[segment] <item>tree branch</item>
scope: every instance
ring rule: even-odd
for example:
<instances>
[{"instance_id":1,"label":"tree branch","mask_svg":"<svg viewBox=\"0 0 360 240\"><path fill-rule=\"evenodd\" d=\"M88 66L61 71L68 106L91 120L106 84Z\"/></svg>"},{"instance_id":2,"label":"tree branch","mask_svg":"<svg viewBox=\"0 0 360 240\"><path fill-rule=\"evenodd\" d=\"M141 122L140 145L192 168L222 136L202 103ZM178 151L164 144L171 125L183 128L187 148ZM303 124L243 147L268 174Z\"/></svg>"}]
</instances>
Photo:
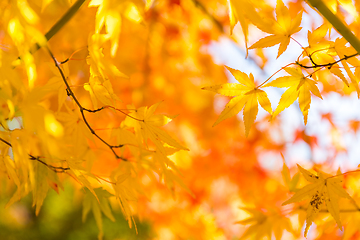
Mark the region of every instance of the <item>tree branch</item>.
<instances>
[{"instance_id":1,"label":"tree branch","mask_svg":"<svg viewBox=\"0 0 360 240\"><path fill-rule=\"evenodd\" d=\"M84 111L91 112L95 112L103 110L105 108L102 108L94 110L90 110L83 107L78 100L69 85L67 81L63 71L60 66L61 63L57 61L57 60L49 48L47 46L47 49L50 55L54 62L56 67L59 71L64 83L65 83L66 87L67 95L72 97L76 104L79 108L82 118L85 124L92 134L107 146L108 146L113 153L117 159L120 159L124 161L127 161L127 159L120 156L114 151L114 148L119 148L124 146L122 145L112 145L107 142L97 134L93 128L90 125L87 120L85 116Z\"/></svg>"},{"instance_id":2,"label":"tree branch","mask_svg":"<svg viewBox=\"0 0 360 240\"><path fill-rule=\"evenodd\" d=\"M359 53L357 53L349 56L345 56L345 57L338 60L334 62L325 64L316 64L313 60L311 56L312 55L308 56L310 60L313 64L313 66L307 66L302 64L297 61L295 63L299 66L303 68L311 69L312 68L326 67L330 69L332 66L342 61L359 55Z\"/></svg>"},{"instance_id":3,"label":"tree branch","mask_svg":"<svg viewBox=\"0 0 360 240\"><path fill-rule=\"evenodd\" d=\"M28 154L30 160L38 161L39 162L47 167L56 173L63 173L71 169L68 167L57 167L50 165L45 162L41 160L40 161L40 157L35 157L34 155L30 154ZM7 145L12 148L12 144L9 142L1 138L0 137L0 141L1 141Z\"/></svg>"},{"instance_id":4,"label":"tree branch","mask_svg":"<svg viewBox=\"0 0 360 240\"><path fill-rule=\"evenodd\" d=\"M48 41L66 24L75 14L86 0L77 0L68 10L51 28L45 35L45 37L47 40ZM38 43L35 43L30 52L33 54L34 53L39 49L40 49L40 47Z\"/></svg>"}]
</instances>

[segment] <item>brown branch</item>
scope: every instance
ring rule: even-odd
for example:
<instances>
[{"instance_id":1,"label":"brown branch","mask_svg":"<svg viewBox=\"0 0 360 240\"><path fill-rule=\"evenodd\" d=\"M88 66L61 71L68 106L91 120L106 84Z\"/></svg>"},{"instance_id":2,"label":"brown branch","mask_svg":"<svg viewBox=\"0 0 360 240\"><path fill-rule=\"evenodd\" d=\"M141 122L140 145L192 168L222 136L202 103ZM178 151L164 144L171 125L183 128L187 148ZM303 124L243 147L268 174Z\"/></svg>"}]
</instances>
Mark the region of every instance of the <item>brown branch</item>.
<instances>
[{"instance_id":1,"label":"brown branch","mask_svg":"<svg viewBox=\"0 0 360 240\"><path fill-rule=\"evenodd\" d=\"M94 110L83 108L83 110L91 113L99 112L99 111L110 108L116 111L118 111L127 116L135 120L139 121L144 122L144 119L139 119L132 116L120 109L118 109L112 106L107 105L105 106L104 106L100 108Z\"/></svg>"},{"instance_id":2,"label":"brown branch","mask_svg":"<svg viewBox=\"0 0 360 240\"><path fill-rule=\"evenodd\" d=\"M85 124L90 131L93 135L107 146L108 146L113 153L117 159L120 159L124 161L127 161L127 159L118 155L114 150L114 148L119 148L124 146L122 145L112 145L107 142L95 132L95 131L90 125L85 116L84 111L94 113L102 110L105 109L104 107L94 110L87 109L82 106L76 97L74 93L70 87L67 81L64 73L60 66L62 64L61 63L57 61L57 60L49 48L47 46L47 49L50 55L54 62L56 67L60 73L61 76L66 86L67 95L72 97L76 104L79 108L82 118Z\"/></svg>"},{"instance_id":3,"label":"brown branch","mask_svg":"<svg viewBox=\"0 0 360 240\"><path fill-rule=\"evenodd\" d=\"M30 160L38 161L39 162L47 167L56 173L63 173L71 169L68 167L57 167L50 165L45 162L41 160L40 161L40 157L35 157L34 155L30 154L28 154ZM7 141L2 138L0 138L0 142L1 141L7 145L12 148L12 144L11 143Z\"/></svg>"},{"instance_id":4,"label":"brown branch","mask_svg":"<svg viewBox=\"0 0 360 240\"><path fill-rule=\"evenodd\" d=\"M359 53L355 53L355 54L349 56L345 56L345 57L338 60L334 62L325 64L316 64L313 60L310 54L309 56L308 56L313 65L314 66L307 66L302 64L297 61L295 63L299 66L303 68L310 69L323 67L327 67L329 69L334 65L342 61L359 55Z\"/></svg>"},{"instance_id":5,"label":"brown branch","mask_svg":"<svg viewBox=\"0 0 360 240\"><path fill-rule=\"evenodd\" d=\"M10 147L12 147L11 143L10 143L5 140L1 138L0 139L1 141L6 144Z\"/></svg>"},{"instance_id":6,"label":"brown branch","mask_svg":"<svg viewBox=\"0 0 360 240\"><path fill-rule=\"evenodd\" d=\"M34 160L39 162L46 166L52 170L56 173L63 173L67 171L68 170L70 170L70 168L66 167L67 168L61 167L56 167L48 164L41 160L40 161L40 156L36 157L30 154L28 154L30 158L30 160Z\"/></svg>"}]
</instances>

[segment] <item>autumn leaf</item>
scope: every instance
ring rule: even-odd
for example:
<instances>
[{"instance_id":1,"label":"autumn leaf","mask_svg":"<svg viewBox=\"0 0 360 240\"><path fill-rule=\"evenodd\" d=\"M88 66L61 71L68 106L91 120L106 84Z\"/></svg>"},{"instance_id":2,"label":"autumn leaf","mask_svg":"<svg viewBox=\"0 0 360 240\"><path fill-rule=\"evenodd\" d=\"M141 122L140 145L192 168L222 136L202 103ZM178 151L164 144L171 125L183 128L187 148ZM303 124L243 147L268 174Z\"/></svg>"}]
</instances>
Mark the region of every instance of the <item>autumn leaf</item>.
<instances>
[{"instance_id":1,"label":"autumn leaf","mask_svg":"<svg viewBox=\"0 0 360 240\"><path fill-rule=\"evenodd\" d=\"M57 115L57 119L61 122L65 130L64 134L67 139L68 144L69 143L74 144L75 148L73 150L77 152L78 153L84 151L82 150L86 151L84 148L84 144L86 141L86 139L91 139L89 140L94 141L94 138L84 122L80 117L78 112L72 111L70 109L66 109L69 111L65 112L62 112Z\"/></svg>"},{"instance_id":2,"label":"autumn leaf","mask_svg":"<svg viewBox=\"0 0 360 240\"><path fill-rule=\"evenodd\" d=\"M19 188L21 184L18 176L16 172L15 165L14 161L11 160L9 156L1 156L0 159L0 165L6 172L9 178L13 180L17 186Z\"/></svg>"},{"instance_id":3,"label":"autumn leaf","mask_svg":"<svg viewBox=\"0 0 360 240\"><path fill-rule=\"evenodd\" d=\"M333 42L327 40L326 38L326 34L330 31L329 29L330 27L328 23L324 23L324 24L317 28L313 31L308 31L307 35L308 41L308 47L304 48L303 56L306 57L310 57L311 55L312 63L313 64L326 64L334 62L334 56L335 56L333 48Z\"/></svg>"},{"instance_id":4,"label":"autumn leaf","mask_svg":"<svg viewBox=\"0 0 360 240\"><path fill-rule=\"evenodd\" d=\"M294 192L298 189L296 187L299 181L299 177L300 175L299 173L295 174L291 179L290 171L287 165L286 165L284 157L282 156L284 161L282 171L281 171L284 182L288 188L290 192Z\"/></svg>"},{"instance_id":5,"label":"autumn leaf","mask_svg":"<svg viewBox=\"0 0 360 240\"><path fill-rule=\"evenodd\" d=\"M278 105L272 116L273 119L275 117L286 108L290 106L294 101L298 99L300 108L303 114L304 118L304 123L307 124L308 111L310 107L311 99L311 93L318 97L322 99L320 92L316 85L315 81L305 77L299 68L285 68L285 71L292 76L287 76L278 78L269 83L266 84L262 87L280 87L278 88L289 87L282 95Z\"/></svg>"},{"instance_id":6,"label":"autumn leaf","mask_svg":"<svg viewBox=\"0 0 360 240\"><path fill-rule=\"evenodd\" d=\"M215 92L225 96L231 96L233 97L227 104L217 120L214 124L213 127L225 120L236 115L244 108L243 114L245 126L245 135L248 136L250 129L256 118L258 111L258 103L264 109L271 114L272 113L271 104L267 96L266 92L257 88L255 84L253 74L248 75L238 70L233 69L229 67L226 67L232 74L239 83L229 83L207 87L203 87L202 89Z\"/></svg>"},{"instance_id":7,"label":"autumn leaf","mask_svg":"<svg viewBox=\"0 0 360 240\"><path fill-rule=\"evenodd\" d=\"M342 181L336 176L332 176L318 171L318 175L315 175L298 165L299 170L307 181L311 182L311 184L307 185L301 189L296 192L293 196L281 205L286 205L292 203L299 202L306 199L311 198L307 211L305 233L304 232L305 238L309 229L317 214L325 204L327 209L335 220L340 230L342 230L342 226L339 215L340 211L338 201L341 198L347 198L353 200L349 195L344 189L341 184Z\"/></svg>"},{"instance_id":8,"label":"autumn leaf","mask_svg":"<svg viewBox=\"0 0 360 240\"><path fill-rule=\"evenodd\" d=\"M248 218L237 222L236 223L244 225L251 224L251 225L245 232L240 239L249 239L250 237L254 237L250 239L263 239L263 237L268 237L270 240L273 232L276 240L281 240L285 229L289 232L292 232L292 227L290 221L290 219L283 215L279 214L279 212L272 210L266 212L262 210L254 208L240 208L245 211L252 216Z\"/></svg>"},{"instance_id":9,"label":"autumn leaf","mask_svg":"<svg viewBox=\"0 0 360 240\"><path fill-rule=\"evenodd\" d=\"M109 106L116 106L116 101L121 100L114 94L110 80L107 80L101 81L101 78L97 77L90 77L89 82L90 83L85 84L84 87L85 90L89 91L94 108L94 109L98 109L98 105L97 100L98 100L103 104Z\"/></svg>"},{"instance_id":10,"label":"autumn leaf","mask_svg":"<svg viewBox=\"0 0 360 240\"><path fill-rule=\"evenodd\" d=\"M111 75L120 77L127 78L127 76L121 72L119 70L104 54L102 45L106 42L107 38L102 34L94 33L88 40L88 45L89 55L87 58L87 62L89 66L90 64L90 72L91 76L95 77L99 77L102 79L108 79L108 75Z\"/></svg>"},{"instance_id":11,"label":"autumn leaf","mask_svg":"<svg viewBox=\"0 0 360 240\"><path fill-rule=\"evenodd\" d=\"M264 48L273 46L277 44L280 44L277 57L279 57L287 48L290 42L290 37L295 33L301 30L300 26L302 18L302 13L297 15L294 19L291 16L288 9L281 0L277 0L276 13L276 19L277 17L276 23L270 28L265 29L261 28L260 29L268 33L273 34L261 39L252 45L249 49L260 48Z\"/></svg>"},{"instance_id":12,"label":"autumn leaf","mask_svg":"<svg viewBox=\"0 0 360 240\"><path fill-rule=\"evenodd\" d=\"M180 144L167 133L159 127L163 126L172 121L172 118L161 114L153 114L161 102L160 102L149 107L142 107L138 109L134 112L129 114L125 120L124 124L130 127L134 127L137 137L141 139L145 144L148 138L151 140L161 152L165 153L164 143L180 150L189 150Z\"/></svg>"},{"instance_id":13,"label":"autumn leaf","mask_svg":"<svg viewBox=\"0 0 360 240\"><path fill-rule=\"evenodd\" d=\"M351 144L357 144L354 135L360 126L358 119L342 118L357 111L349 101L354 93L359 94L360 65L359 24L360 1L342 0L275 1L265 0L172 0L166 1L144 0L62 0L18 0L1 2L0 65L0 195L7 208L0 210L0 229L21 239L42 239L45 231L47 239L64 238L75 235L79 238L128 239L150 239L156 236L165 239L264 239L299 238L301 229L306 227L306 233L314 220L317 226L314 237L324 239L340 238L337 226L344 226L344 239L357 238L359 221L358 169L333 176L323 173L313 174L301 168L295 173L292 166L298 161L313 161L319 170L339 164L349 168L354 165L353 145L339 144L339 139L352 139ZM321 124L304 127L293 122L293 111L286 111L281 119L275 116L298 100L306 124L313 94L318 97L327 96L321 103L334 105L325 111L332 114L331 119L318 118ZM240 70L228 69L237 81L229 83L222 64L237 61ZM91 211L97 228L89 230L92 224L78 225L76 214L83 215L84 221ZM276 93L281 87L285 91L273 112L270 93ZM284 151L289 157L280 170L276 156ZM310 145L311 154L299 154L298 142ZM27 213L41 214L47 221L28 221ZM278 208L288 191L294 196L284 203L306 201ZM125 221L121 221L114 226L122 231L111 231L114 217L122 213ZM259 105L273 116L258 119ZM216 119L208 118L228 98ZM276 60L268 48L279 45L276 55L282 60ZM200 90L204 85L206 90L225 96L214 101L213 94ZM83 214L77 210L79 197L83 196ZM33 203L33 210L22 202L13 204L23 198ZM271 78L283 70L288 72L271 82ZM316 215L318 211L327 216L323 221ZM255 51L247 51L250 40ZM325 16L327 8L336 15ZM240 26L243 32L235 32L237 22ZM239 204L246 206L241 213L237 208ZM291 45L291 54L283 54ZM253 73L262 84L255 83ZM313 1L317 11L310 10ZM75 202L64 200L74 196ZM216 125L210 132L209 123ZM309 186L300 185L307 179ZM350 200L344 189L355 199ZM338 106L344 99L347 105ZM343 160L344 151L349 159ZM246 134L241 134L244 125Z\"/></svg>"},{"instance_id":14,"label":"autumn leaf","mask_svg":"<svg viewBox=\"0 0 360 240\"><path fill-rule=\"evenodd\" d=\"M96 224L99 230L98 238L99 240L103 239L103 230L102 217L102 213L112 221L114 222L115 220L110 207L108 198L109 198L113 195L104 189L100 188L93 189L96 194L97 198L95 197L93 193L84 188L85 194L83 201L82 221L85 222L87 215L91 209L94 216Z\"/></svg>"},{"instance_id":15,"label":"autumn leaf","mask_svg":"<svg viewBox=\"0 0 360 240\"><path fill-rule=\"evenodd\" d=\"M237 22L240 22L244 35L245 39L245 43L247 43L248 37L248 24L245 18L243 8L244 10L243 6L247 6L243 3L245 2L246 4L246 1L228 1L229 7L230 30L230 34L232 34L234 26L235 26Z\"/></svg>"},{"instance_id":16,"label":"autumn leaf","mask_svg":"<svg viewBox=\"0 0 360 240\"><path fill-rule=\"evenodd\" d=\"M121 163L112 173L110 177L114 183L112 186L115 192L115 195L119 203L121 210L123 213L126 220L127 220L130 227L135 226L135 230L137 231L135 221L131 210L131 206L128 201L137 201L139 195L144 193L141 187L137 178L137 175L131 163Z\"/></svg>"},{"instance_id":17,"label":"autumn leaf","mask_svg":"<svg viewBox=\"0 0 360 240\"><path fill-rule=\"evenodd\" d=\"M349 65L347 64L350 64L354 66L359 66L360 62L358 59L354 58L350 58L348 62L342 60L342 64L351 81L351 87L352 85L355 89L357 93L358 98L360 98L360 94L359 81L358 74L354 74L351 70ZM340 58L345 58L345 56L350 56L357 53L356 52L352 47L346 47L346 40L342 38L339 38L335 40L334 48L336 52Z\"/></svg>"},{"instance_id":18,"label":"autumn leaf","mask_svg":"<svg viewBox=\"0 0 360 240\"><path fill-rule=\"evenodd\" d=\"M261 16L259 14L256 10L254 4L247 0L228 0L229 8L230 31L231 35L234 27L238 21L241 25L244 36L246 48L247 46L249 31L248 29L249 21L256 25L259 29L267 29L271 28L274 22L270 22L266 20Z\"/></svg>"},{"instance_id":19,"label":"autumn leaf","mask_svg":"<svg viewBox=\"0 0 360 240\"><path fill-rule=\"evenodd\" d=\"M153 114L161 102L160 102L149 107L142 107L131 113L127 116L124 122L124 126L134 128L135 134L138 140L146 145L147 148L153 150L147 143L148 138L155 146L155 150L153 154L153 160L158 164L159 164L162 171L161 177L163 177L167 186L172 190L175 182L177 183L192 195L189 189L176 174L180 174L180 173L176 166L167 156L180 150L184 150L188 151L189 149L180 144L165 131L160 128L162 126L172 121L171 117L160 114ZM170 152L168 148L172 149Z\"/></svg>"}]
</instances>

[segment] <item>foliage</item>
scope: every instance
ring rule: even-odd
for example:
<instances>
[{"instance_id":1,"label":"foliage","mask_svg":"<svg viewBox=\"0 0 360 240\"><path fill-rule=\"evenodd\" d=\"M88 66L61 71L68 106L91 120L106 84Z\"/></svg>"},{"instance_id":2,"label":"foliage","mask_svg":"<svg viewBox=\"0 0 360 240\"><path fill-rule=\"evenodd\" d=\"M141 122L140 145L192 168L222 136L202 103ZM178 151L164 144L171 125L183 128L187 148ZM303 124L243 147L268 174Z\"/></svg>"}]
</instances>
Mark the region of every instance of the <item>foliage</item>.
<instances>
[{"instance_id":1,"label":"foliage","mask_svg":"<svg viewBox=\"0 0 360 240\"><path fill-rule=\"evenodd\" d=\"M313 239L349 239L358 237L360 229L356 224L360 215L358 188L359 172L354 168L359 162L350 163L341 158L341 153L349 153L351 148L340 141L340 137L355 137L360 126L357 117L348 118L346 123L338 123L332 112L311 111L322 102L330 102L334 94L345 100L355 95L360 98L359 26L360 3L347 0L324 1L319 0L291 1L215 0L128 0L124 1L106 0L2 0L1 4L0 99L0 166L1 196L5 197L8 216L18 200L31 198L35 213L39 218L56 191L60 197L70 193L65 184L71 184L76 204L60 203L68 208L82 204L82 221L87 224L89 216L97 227L97 239L114 239L121 236L108 234L110 221L116 222L120 211L138 237L164 239L260 239L264 237L279 239L301 239L301 228L305 226L304 236ZM221 51L216 48L230 42L252 63L252 68L229 62L220 65L216 57ZM299 150L293 151L299 142L308 146L309 157L296 156ZM289 127L287 116L295 123L300 116L290 109L300 109L304 123ZM325 135L310 129L326 126ZM153 233L149 233L142 221L151 223ZM315 117L321 118L321 125L315 126ZM326 151L325 157L319 157L319 150ZM275 69L277 61L284 65ZM243 117L235 117L243 110ZM331 111L342 107L332 106ZM317 225L311 231L313 221Z\"/></svg>"}]
</instances>

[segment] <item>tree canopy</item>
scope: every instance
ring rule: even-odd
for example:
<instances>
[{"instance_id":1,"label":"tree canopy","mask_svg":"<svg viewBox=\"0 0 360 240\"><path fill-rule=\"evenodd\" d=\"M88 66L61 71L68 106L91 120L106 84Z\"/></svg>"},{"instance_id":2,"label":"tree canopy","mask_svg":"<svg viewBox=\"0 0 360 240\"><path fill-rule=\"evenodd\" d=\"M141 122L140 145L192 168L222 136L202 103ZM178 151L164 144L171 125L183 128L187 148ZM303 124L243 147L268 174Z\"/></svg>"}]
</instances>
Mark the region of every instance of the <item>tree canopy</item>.
<instances>
[{"instance_id":1,"label":"tree canopy","mask_svg":"<svg viewBox=\"0 0 360 240\"><path fill-rule=\"evenodd\" d=\"M359 104L360 54L360 2L356 0L276 0L45 0L2 0L0 30L0 208L0 228L23 230L32 223L20 207L23 202L31 201L34 214L40 218L43 212L51 213L53 225L39 235L51 239L70 230L55 223L61 218L86 223L92 218L98 239L139 239L288 239L357 239L360 234L360 208L358 154L360 119ZM109 230L109 226L123 226L124 221L132 232L127 236ZM0 239L12 239L10 230L0 231Z\"/></svg>"}]
</instances>

